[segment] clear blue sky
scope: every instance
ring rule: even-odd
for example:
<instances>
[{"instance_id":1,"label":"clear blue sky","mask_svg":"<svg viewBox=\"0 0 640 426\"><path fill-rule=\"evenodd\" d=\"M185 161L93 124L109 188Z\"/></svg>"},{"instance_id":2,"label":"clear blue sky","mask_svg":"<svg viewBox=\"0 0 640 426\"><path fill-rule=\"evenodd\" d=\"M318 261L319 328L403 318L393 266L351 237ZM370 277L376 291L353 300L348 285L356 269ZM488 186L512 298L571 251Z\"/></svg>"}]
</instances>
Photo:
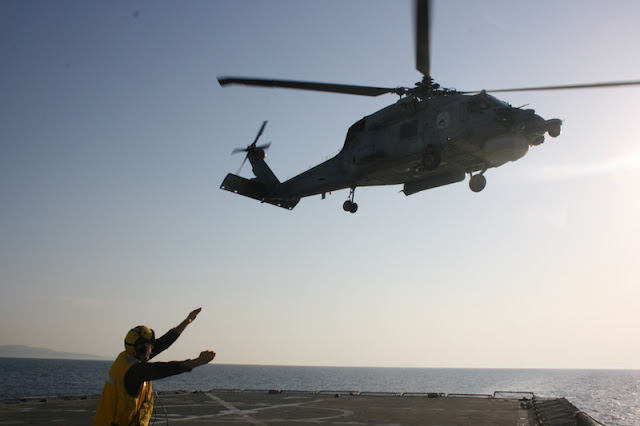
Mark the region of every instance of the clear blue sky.
<instances>
[{"instance_id":1,"label":"clear blue sky","mask_svg":"<svg viewBox=\"0 0 640 426\"><path fill-rule=\"evenodd\" d=\"M410 86L422 77L414 68L411 2L405 1L29 1L5 0L0 5L0 344L18 344L115 357L129 328L144 323L161 332L179 323L191 309L202 306L204 311L163 359L195 357L201 349L215 349L219 363L375 366L640 368L640 270L637 265L640 242L640 88L505 94L499 97L516 106L527 104L543 117L564 119L563 135L533 149L521 160L487 172L487 189L476 195L463 183L405 197L398 186L357 189L358 214L350 215L341 210L348 191L305 199L291 212L219 190L224 174L236 171L243 158L229 155L233 148L250 144L264 119L270 121L261 141L273 143L267 160L282 181L337 153L350 124L397 100L393 94L375 98L285 90L218 86L216 76L237 75L383 86ZM431 73L441 85L466 90L640 79L640 3L633 1L522 1L435 1Z\"/></svg>"}]
</instances>

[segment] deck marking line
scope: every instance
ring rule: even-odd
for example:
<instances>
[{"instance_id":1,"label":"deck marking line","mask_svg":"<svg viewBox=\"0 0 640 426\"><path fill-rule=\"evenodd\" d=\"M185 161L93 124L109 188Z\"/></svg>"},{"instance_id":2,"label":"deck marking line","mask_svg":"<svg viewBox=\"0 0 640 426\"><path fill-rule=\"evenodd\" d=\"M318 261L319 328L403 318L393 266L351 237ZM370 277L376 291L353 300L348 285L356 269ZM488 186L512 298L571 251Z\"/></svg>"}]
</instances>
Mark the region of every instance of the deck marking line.
<instances>
[{"instance_id":1,"label":"deck marking line","mask_svg":"<svg viewBox=\"0 0 640 426\"><path fill-rule=\"evenodd\" d=\"M237 408L231 404L214 395L209 393L205 393L206 396L212 399L229 410L232 414L236 414L238 415L248 422L255 425L266 425L262 422L249 416L243 411Z\"/></svg>"},{"instance_id":2,"label":"deck marking line","mask_svg":"<svg viewBox=\"0 0 640 426\"><path fill-rule=\"evenodd\" d=\"M283 419L276 418L267 420L271 423L272 422L282 423L294 421L308 423L315 423L327 420L333 420L338 418L351 416L355 413L352 411L339 408L325 407L319 407L319 409L326 411L337 411L339 414L313 418ZM264 407L256 408L253 411L255 412L286 407L296 407L307 408L311 404L324 402L322 401L326 400L321 398L308 401L302 401L293 403L272 405ZM342 422L346 424L364 424L362 423Z\"/></svg>"}]
</instances>

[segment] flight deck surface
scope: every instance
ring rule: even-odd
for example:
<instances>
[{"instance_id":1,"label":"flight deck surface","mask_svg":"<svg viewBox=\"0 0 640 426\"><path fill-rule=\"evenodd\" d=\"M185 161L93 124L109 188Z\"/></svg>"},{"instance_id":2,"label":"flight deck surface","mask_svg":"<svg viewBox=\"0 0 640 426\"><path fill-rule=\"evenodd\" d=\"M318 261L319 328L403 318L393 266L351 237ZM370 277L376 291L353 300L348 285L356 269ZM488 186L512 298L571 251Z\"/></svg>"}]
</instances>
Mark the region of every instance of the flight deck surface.
<instances>
[{"instance_id":1,"label":"flight deck surface","mask_svg":"<svg viewBox=\"0 0 640 426\"><path fill-rule=\"evenodd\" d=\"M161 392L155 399L154 424L178 424L182 425L229 424L271 425L286 424L413 425L492 425L529 426L542 424L571 425L595 425L599 424L563 398L551 399L539 399L530 395L522 397L501 397L499 393L487 395L403 394L368 393L329 391L323 392L285 391L246 391L215 390L204 392ZM88 396L46 397L17 400L4 400L0 405L0 425L41 424L91 425L98 402L98 395Z\"/></svg>"}]
</instances>

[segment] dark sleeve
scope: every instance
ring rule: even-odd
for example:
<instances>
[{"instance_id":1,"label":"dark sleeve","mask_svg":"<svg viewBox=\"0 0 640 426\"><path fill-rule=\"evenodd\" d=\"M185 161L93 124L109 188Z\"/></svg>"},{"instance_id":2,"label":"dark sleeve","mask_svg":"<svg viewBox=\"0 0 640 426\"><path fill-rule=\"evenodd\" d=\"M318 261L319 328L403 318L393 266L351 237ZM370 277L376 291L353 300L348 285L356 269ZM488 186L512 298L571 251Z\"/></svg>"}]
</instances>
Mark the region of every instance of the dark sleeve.
<instances>
[{"instance_id":1,"label":"dark sleeve","mask_svg":"<svg viewBox=\"0 0 640 426\"><path fill-rule=\"evenodd\" d=\"M153 350L151 354L150 359L154 358L156 356L171 346L177 339L180 335L174 329L170 329L169 331L155 341Z\"/></svg>"},{"instance_id":2,"label":"dark sleeve","mask_svg":"<svg viewBox=\"0 0 640 426\"><path fill-rule=\"evenodd\" d=\"M183 361L175 361L171 362L156 362L152 363L146 362L135 363L126 373L124 379L124 385L128 394L132 396L136 396L141 386L142 382L154 380L186 372L190 372L191 368L187 367Z\"/></svg>"}]
</instances>

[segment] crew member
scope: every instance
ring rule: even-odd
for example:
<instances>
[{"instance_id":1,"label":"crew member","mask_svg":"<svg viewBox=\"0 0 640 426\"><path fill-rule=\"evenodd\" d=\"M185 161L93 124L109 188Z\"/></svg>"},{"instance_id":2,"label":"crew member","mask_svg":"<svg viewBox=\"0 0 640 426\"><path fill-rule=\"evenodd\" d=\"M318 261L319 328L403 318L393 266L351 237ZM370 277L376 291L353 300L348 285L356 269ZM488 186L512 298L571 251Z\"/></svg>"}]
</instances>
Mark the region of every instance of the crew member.
<instances>
[{"instance_id":1,"label":"crew member","mask_svg":"<svg viewBox=\"0 0 640 426\"><path fill-rule=\"evenodd\" d=\"M158 379L190 371L194 368L208 363L214 359L216 353L212 351L204 351L196 358L182 361L164 362L147 362L152 358L171 346L185 329L197 316L203 308L198 308L190 313L184 321L161 337L156 340L154 331L146 326L138 326L130 330L127 334L124 341L125 350L121 352L111 367L103 390L94 421L94 426L114 426L148 425L153 411L152 380Z\"/></svg>"}]
</instances>

